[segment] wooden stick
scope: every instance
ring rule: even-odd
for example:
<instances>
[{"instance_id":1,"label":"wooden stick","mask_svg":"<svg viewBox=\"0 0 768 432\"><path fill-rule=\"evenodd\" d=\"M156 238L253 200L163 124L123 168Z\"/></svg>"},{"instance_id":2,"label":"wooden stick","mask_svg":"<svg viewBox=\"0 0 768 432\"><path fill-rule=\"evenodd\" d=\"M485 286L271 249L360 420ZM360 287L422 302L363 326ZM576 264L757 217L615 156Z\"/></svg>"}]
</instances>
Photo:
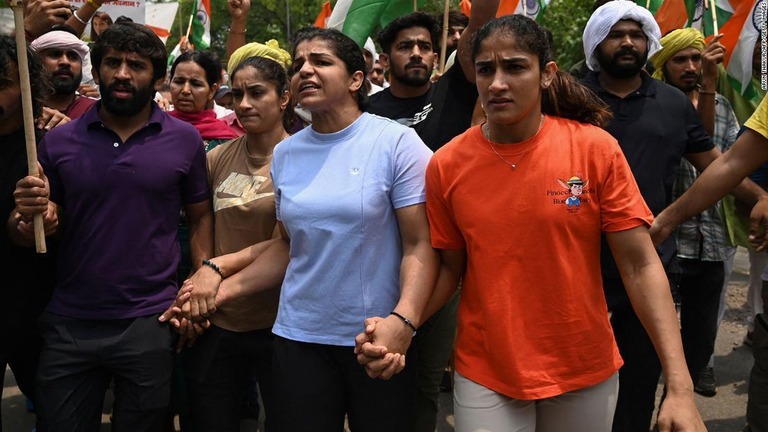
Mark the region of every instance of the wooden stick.
<instances>
[{"instance_id":1,"label":"wooden stick","mask_svg":"<svg viewBox=\"0 0 768 432\"><path fill-rule=\"evenodd\" d=\"M193 21L194 17L194 14L191 14L190 17L189 22L185 36L185 38L189 44L189 34L190 34Z\"/></svg>"},{"instance_id":2,"label":"wooden stick","mask_svg":"<svg viewBox=\"0 0 768 432\"><path fill-rule=\"evenodd\" d=\"M647 0L646 3L646 9L650 10L650 8L651 0Z\"/></svg>"},{"instance_id":3,"label":"wooden stick","mask_svg":"<svg viewBox=\"0 0 768 432\"><path fill-rule=\"evenodd\" d=\"M527 11L527 0L521 0L523 3L523 15L527 17L528 16Z\"/></svg>"},{"instance_id":4,"label":"wooden stick","mask_svg":"<svg viewBox=\"0 0 768 432\"><path fill-rule=\"evenodd\" d=\"M439 70L441 74L445 72L446 57L447 51L447 39L449 27L449 0L444 0L444 12L443 19L442 38L442 42L440 54L440 65Z\"/></svg>"},{"instance_id":5,"label":"wooden stick","mask_svg":"<svg viewBox=\"0 0 768 432\"><path fill-rule=\"evenodd\" d=\"M39 176L38 164L32 104L30 78L27 51L27 45L24 30L24 6L22 0L12 0L11 5L13 11L15 26L15 36L17 52L17 57L23 116L28 168L28 175L33 176ZM33 221L36 249L37 253L46 253L46 247L43 214L36 214Z\"/></svg>"},{"instance_id":6,"label":"wooden stick","mask_svg":"<svg viewBox=\"0 0 768 432\"><path fill-rule=\"evenodd\" d=\"M719 33L717 17L716 6L716 0L710 0L710 7L712 16L714 31L713 35L717 35Z\"/></svg>"},{"instance_id":7,"label":"wooden stick","mask_svg":"<svg viewBox=\"0 0 768 432\"><path fill-rule=\"evenodd\" d=\"M418 0L414 0L413 3L413 8L414 12L418 11Z\"/></svg>"}]
</instances>

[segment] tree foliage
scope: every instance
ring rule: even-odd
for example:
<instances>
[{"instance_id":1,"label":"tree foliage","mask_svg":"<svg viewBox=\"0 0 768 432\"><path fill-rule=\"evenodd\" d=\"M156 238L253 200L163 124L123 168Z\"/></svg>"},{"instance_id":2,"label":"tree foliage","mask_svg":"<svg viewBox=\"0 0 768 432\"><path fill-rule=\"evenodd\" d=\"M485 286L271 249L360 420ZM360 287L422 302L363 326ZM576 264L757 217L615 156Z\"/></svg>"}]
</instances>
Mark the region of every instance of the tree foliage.
<instances>
[{"instance_id":1,"label":"tree foliage","mask_svg":"<svg viewBox=\"0 0 768 432\"><path fill-rule=\"evenodd\" d=\"M539 23L552 31L554 38L554 55L557 63L561 69L568 70L572 65L584 59L583 51L582 36L584 28L592 11L592 2L583 0L552 0L548 8L538 19Z\"/></svg>"}]
</instances>

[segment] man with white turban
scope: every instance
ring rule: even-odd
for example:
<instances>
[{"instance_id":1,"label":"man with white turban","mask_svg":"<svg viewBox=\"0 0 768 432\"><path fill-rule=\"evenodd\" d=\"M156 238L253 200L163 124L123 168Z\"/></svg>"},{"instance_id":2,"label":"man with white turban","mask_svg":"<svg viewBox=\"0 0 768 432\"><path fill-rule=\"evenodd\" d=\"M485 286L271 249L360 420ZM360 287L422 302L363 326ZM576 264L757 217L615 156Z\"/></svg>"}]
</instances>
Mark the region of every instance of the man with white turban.
<instances>
[{"instance_id":1,"label":"man with white turban","mask_svg":"<svg viewBox=\"0 0 768 432\"><path fill-rule=\"evenodd\" d=\"M721 153L712 143L691 103L682 92L653 78L643 69L647 59L661 48L659 28L650 12L631 1L615 0L596 9L584 29L583 44L586 61L591 72L585 77L585 84L610 106L614 116L606 129L619 143L629 163L644 199L655 216L672 202L672 189L683 156L701 171ZM662 368L668 359L658 359L651 340L633 311L616 266L606 244L602 260L604 288L616 340L624 362L619 374L620 388L613 426L615 432L648 431L654 410L656 388ZM661 409L673 409L672 403L694 403L691 376L667 380L667 401ZM672 239L659 245L659 252L669 274L675 272L675 243ZM744 200L753 200L764 191L752 184L741 187L739 191Z\"/></svg>"},{"instance_id":2,"label":"man with white turban","mask_svg":"<svg viewBox=\"0 0 768 432\"><path fill-rule=\"evenodd\" d=\"M61 26L37 38L31 43L30 47L39 54L53 89L53 93L44 100L44 106L57 111L67 117L67 121L78 117L85 113L97 100L76 93L83 78L83 61L89 53L88 46L75 35L73 30L67 26Z\"/></svg>"}]
</instances>

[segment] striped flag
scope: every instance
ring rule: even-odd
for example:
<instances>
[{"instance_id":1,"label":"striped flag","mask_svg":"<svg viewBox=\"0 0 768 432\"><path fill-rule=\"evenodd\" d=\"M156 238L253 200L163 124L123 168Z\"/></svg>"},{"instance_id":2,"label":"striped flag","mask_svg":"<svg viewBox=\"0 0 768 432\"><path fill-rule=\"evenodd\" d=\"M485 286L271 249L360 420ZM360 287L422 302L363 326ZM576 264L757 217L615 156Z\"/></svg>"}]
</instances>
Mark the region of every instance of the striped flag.
<instances>
[{"instance_id":1,"label":"striped flag","mask_svg":"<svg viewBox=\"0 0 768 432\"><path fill-rule=\"evenodd\" d=\"M315 21L314 24L315 27L326 28L327 22L332 12L331 4L329 0L323 3L322 8Z\"/></svg>"},{"instance_id":2,"label":"striped flag","mask_svg":"<svg viewBox=\"0 0 768 432\"><path fill-rule=\"evenodd\" d=\"M673 30L688 27L696 28L706 35L710 35L714 33L714 23L710 9L704 9L704 0L664 0L656 12L655 17L663 35ZM734 5L740 2L748 2L751 0L708 0L710 7L714 4L717 18L718 30L729 20L734 12ZM643 3L643 0L635 0L639 4Z\"/></svg>"},{"instance_id":3,"label":"striped flag","mask_svg":"<svg viewBox=\"0 0 768 432\"><path fill-rule=\"evenodd\" d=\"M192 26L191 32L189 38L194 45L196 49L203 50L209 48L211 43L210 28L210 13L211 11L210 0L198 0L194 3Z\"/></svg>"},{"instance_id":4,"label":"striped flag","mask_svg":"<svg viewBox=\"0 0 768 432\"><path fill-rule=\"evenodd\" d=\"M414 0L338 0L327 22L327 27L337 29L357 42L361 48L377 24L383 27L396 18L414 11Z\"/></svg>"},{"instance_id":5,"label":"striped flag","mask_svg":"<svg viewBox=\"0 0 768 432\"><path fill-rule=\"evenodd\" d=\"M546 9L550 2L550 0L501 0L496 15L498 17L514 14L524 14L530 18L536 19L540 13ZM471 11L471 4L470 0L461 0L460 7L463 13L468 16Z\"/></svg>"},{"instance_id":6,"label":"striped flag","mask_svg":"<svg viewBox=\"0 0 768 432\"><path fill-rule=\"evenodd\" d=\"M764 7L767 0L740 0L728 22L720 27L720 32L724 35L720 42L726 47L726 53L724 61L724 66L728 74L733 87L742 94L751 93L753 71L752 66L754 49L759 37L759 29L767 18L764 14L764 9L760 7L762 2Z\"/></svg>"}]
</instances>

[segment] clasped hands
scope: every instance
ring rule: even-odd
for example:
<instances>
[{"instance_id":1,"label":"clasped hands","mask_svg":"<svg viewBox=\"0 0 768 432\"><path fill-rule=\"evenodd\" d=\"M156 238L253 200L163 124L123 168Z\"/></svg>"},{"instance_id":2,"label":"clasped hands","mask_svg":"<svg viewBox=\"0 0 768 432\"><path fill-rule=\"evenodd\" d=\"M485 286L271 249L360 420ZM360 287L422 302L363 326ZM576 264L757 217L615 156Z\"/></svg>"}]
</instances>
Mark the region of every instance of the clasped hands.
<instances>
[{"instance_id":1,"label":"clasped hands","mask_svg":"<svg viewBox=\"0 0 768 432\"><path fill-rule=\"evenodd\" d=\"M364 366L368 377L387 380L404 369L406 364L406 358L405 354L410 346L414 331L409 327L398 317L391 315L385 318L377 317L367 318L364 324L365 328L363 332L356 336L354 350L358 363Z\"/></svg>"},{"instance_id":2,"label":"clasped hands","mask_svg":"<svg viewBox=\"0 0 768 432\"><path fill-rule=\"evenodd\" d=\"M207 267L200 267L189 279L185 280L172 304L159 318L159 322L169 322L176 330L180 336L176 349L180 351L184 346L190 347L203 332L210 327L209 317L216 311L216 298L222 279L216 272Z\"/></svg>"}]
</instances>

